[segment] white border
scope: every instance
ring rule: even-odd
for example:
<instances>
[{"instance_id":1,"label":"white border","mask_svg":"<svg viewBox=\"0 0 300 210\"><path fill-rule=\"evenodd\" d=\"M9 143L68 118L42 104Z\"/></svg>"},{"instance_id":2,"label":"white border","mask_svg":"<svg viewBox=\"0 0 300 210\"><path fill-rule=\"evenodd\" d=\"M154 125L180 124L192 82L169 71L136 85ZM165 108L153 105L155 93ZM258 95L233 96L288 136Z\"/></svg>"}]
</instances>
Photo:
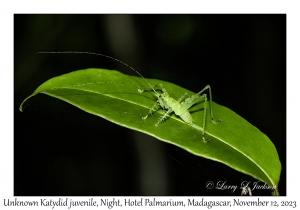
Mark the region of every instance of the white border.
<instances>
[{"instance_id":1,"label":"white border","mask_svg":"<svg viewBox=\"0 0 300 210\"><path fill-rule=\"evenodd\" d=\"M276 0L244 1L239 0L231 1L217 0L219 1L159 1L155 0L149 1L101 1L97 0L91 1L61 1L63 0L41 1L34 0L28 1L9 1L5 0L0 2L1 14L0 20L1 24L0 42L1 50L1 68L0 87L1 101L0 113L1 119L0 129L1 133L0 154L0 206L3 207L3 199L13 199L13 113L19 110L13 110L14 105L13 102L13 54L13 14L16 13L199 13L287 13L287 143L287 197L282 197L278 198L270 197L264 198L264 200L299 200L298 192L300 187L298 180L299 174L299 167L298 160L300 135L298 131L300 127L299 122L299 82L300 38L299 28L300 24L299 9L299 1L280 1ZM234 198L206 197L206 199L213 200L231 200ZM41 198L28 197L24 197L19 200L38 200ZM187 199L187 197L171 198L174 200ZM10 207L9 209L24 209L22 208ZM160 197L167 200L172 197ZM284 100L280 95L277 100ZM155 209L163 209L160 206ZM87 209L85 207L76 209ZM88 198L84 196L84 201ZM122 209L132 209L130 207ZM73 197L73 199L82 199ZM164 209L172 209L165 207Z\"/></svg>"}]
</instances>

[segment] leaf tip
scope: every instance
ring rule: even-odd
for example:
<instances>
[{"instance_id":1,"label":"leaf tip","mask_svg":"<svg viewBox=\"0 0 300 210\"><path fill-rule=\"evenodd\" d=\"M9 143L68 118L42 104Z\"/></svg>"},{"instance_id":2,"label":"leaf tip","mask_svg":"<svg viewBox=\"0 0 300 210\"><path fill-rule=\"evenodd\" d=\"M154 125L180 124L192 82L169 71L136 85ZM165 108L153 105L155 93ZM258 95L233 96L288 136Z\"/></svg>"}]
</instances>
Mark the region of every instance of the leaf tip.
<instances>
[{"instance_id":1,"label":"leaf tip","mask_svg":"<svg viewBox=\"0 0 300 210\"><path fill-rule=\"evenodd\" d=\"M24 107L24 105L28 100L28 99L37 94L38 93L34 93L32 94L25 99L24 99L19 108L19 111L22 112L23 112L26 107L26 104Z\"/></svg>"}]
</instances>

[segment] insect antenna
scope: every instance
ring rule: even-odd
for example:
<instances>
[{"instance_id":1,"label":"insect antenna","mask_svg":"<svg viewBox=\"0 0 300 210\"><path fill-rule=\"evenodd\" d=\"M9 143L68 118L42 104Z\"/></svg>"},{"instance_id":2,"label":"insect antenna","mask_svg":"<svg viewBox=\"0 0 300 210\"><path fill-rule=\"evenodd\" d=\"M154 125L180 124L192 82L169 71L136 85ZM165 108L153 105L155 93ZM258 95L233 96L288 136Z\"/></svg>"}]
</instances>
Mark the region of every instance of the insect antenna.
<instances>
[{"instance_id":1,"label":"insect antenna","mask_svg":"<svg viewBox=\"0 0 300 210\"><path fill-rule=\"evenodd\" d=\"M155 89L152 86L139 72L129 65L124 62L113 57L102 54L89 52L85 52L71 51L63 51L61 52L38 52L35 54L85 54L96 55L106 57L119 62L124 65L128 67L138 74L151 88L155 93L156 93Z\"/></svg>"}]
</instances>

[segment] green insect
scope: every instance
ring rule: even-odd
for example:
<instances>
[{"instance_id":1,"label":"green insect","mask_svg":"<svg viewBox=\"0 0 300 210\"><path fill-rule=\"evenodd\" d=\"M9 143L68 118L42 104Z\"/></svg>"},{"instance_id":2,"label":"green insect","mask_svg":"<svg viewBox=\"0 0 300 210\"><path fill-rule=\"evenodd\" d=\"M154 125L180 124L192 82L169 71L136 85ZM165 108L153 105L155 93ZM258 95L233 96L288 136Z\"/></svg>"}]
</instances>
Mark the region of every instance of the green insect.
<instances>
[{"instance_id":1,"label":"green insect","mask_svg":"<svg viewBox=\"0 0 300 210\"><path fill-rule=\"evenodd\" d=\"M216 124L222 120L214 120L213 116L212 103L212 98L211 89L210 85L208 85L198 93L191 96L185 93L177 100L171 97L161 83L153 87L147 82L151 89L144 89L139 87L138 91L141 93L145 91L153 91L154 95L157 99L157 100L149 112L143 119L146 119L161 108L166 111L164 115L159 119L155 126L157 126L168 118L171 113L173 112L178 116L186 123L194 128L198 129L198 130L202 131L202 138L205 143L209 140L205 138L204 132L205 133L206 116L207 94L202 94L205 90L209 89L210 99L210 103L211 119L214 124ZM203 124L203 128L193 123L192 115L189 112L189 108L198 103L202 101L204 98L204 107ZM158 93L155 89L156 87L162 93Z\"/></svg>"},{"instance_id":2,"label":"green insect","mask_svg":"<svg viewBox=\"0 0 300 210\"><path fill-rule=\"evenodd\" d=\"M37 52L40 53L70 53L87 54L103 56L117 61L125 65L131 69L139 75L148 84L150 88L143 88L138 86L138 92L142 93L148 91L153 93L157 100L150 110L148 114L141 119L146 120L149 116L153 114L161 108L166 112L157 122L154 126L157 126L167 119L170 115L173 112L183 120L187 124L196 129L200 130L202 133L202 138L205 143L209 140L205 138L206 115L207 109L207 102L207 94L202 94L205 90L209 89L210 107L210 111L211 119L214 124L221 122L221 119L215 121L213 116L212 101L212 96L211 89L210 85L208 85L195 95L189 96L185 93L177 100L176 100L170 96L167 91L162 84L158 84L153 86L137 71L133 68L127 64L115 58L102 54L87 52L81 52L68 51L64 52ZM193 120L189 110L192 106L203 101L204 99L204 107L203 124L203 128L193 123Z\"/></svg>"}]
</instances>

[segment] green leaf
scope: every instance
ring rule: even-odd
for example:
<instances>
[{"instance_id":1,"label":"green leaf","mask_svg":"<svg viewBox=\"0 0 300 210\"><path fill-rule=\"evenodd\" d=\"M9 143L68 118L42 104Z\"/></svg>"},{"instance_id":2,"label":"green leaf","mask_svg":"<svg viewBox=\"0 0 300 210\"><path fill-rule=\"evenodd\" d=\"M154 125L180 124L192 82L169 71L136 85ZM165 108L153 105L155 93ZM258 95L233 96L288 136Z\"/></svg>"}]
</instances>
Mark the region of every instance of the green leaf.
<instances>
[{"instance_id":1,"label":"green leaf","mask_svg":"<svg viewBox=\"0 0 300 210\"><path fill-rule=\"evenodd\" d=\"M43 93L67 102L87 112L104 118L119 125L148 134L160 140L177 146L184 149L193 154L223 163L243 173L250 175L272 187L276 188L273 194L278 194L278 185L281 169L281 164L275 147L268 137L259 130L244 119L229 109L214 102L213 103L214 115L215 119L222 119L222 122L215 124L211 123L210 116L207 117L206 131L206 138L210 138L210 142L204 143L201 137L201 132L185 123L177 116L173 115L160 125L156 126L154 125L165 111L160 110L155 114L144 120L141 117L146 115L154 104L156 100L150 92L139 93L137 86L142 86L147 87L147 83L142 78L138 77L125 75L117 71L100 69L87 69L73 72L50 79L41 85L28 97L23 102L20 107L21 112L23 104L26 100L39 93ZM146 79L151 85L163 84L170 96L177 100L182 94L186 92L190 95L194 93L178 86L167 82L154 79ZM202 127L203 115L203 103L199 103L190 109L195 124ZM209 115L209 105L208 108L207 115Z\"/></svg>"}]
</instances>

